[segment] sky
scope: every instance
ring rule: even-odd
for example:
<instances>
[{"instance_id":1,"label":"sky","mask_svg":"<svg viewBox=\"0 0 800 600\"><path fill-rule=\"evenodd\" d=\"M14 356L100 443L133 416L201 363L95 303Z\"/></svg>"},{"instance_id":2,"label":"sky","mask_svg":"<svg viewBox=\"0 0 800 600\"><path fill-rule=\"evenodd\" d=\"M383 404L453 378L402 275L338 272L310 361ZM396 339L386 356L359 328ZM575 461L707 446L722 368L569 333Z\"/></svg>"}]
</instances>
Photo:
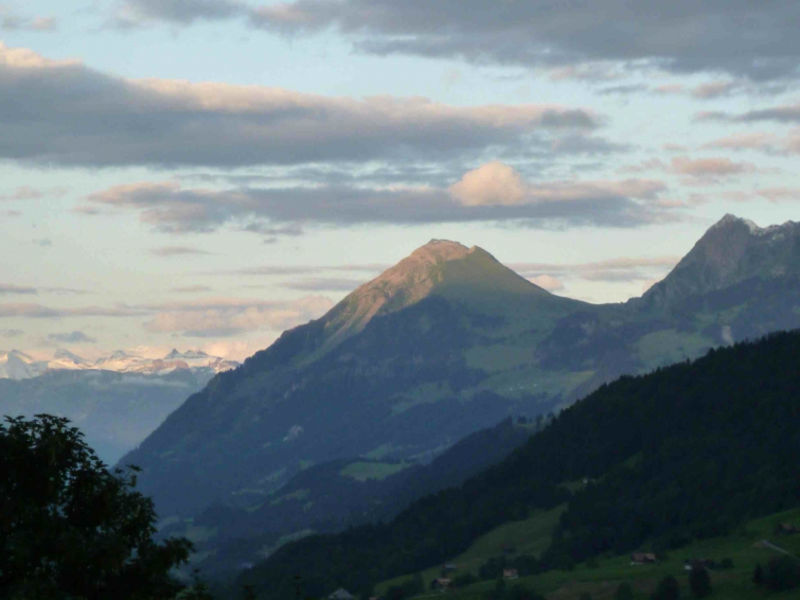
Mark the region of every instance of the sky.
<instances>
[{"instance_id":1,"label":"sky","mask_svg":"<svg viewBox=\"0 0 800 600\"><path fill-rule=\"evenodd\" d=\"M555 293L592 302L623 302L666 275L710 225L729 212L766 226L798 218L800 148L800 2L731 0L640 2L609 0L546 2L455 0L297 0L283 3L239 0L0 0L0 350L18 349L43 359L62 347L92 359L120 348L156 357L174 347L241 359L270 344L283 330L320 316L347 293L435 237L480 246L530 280Z\"/></svg>"}]
</instances>

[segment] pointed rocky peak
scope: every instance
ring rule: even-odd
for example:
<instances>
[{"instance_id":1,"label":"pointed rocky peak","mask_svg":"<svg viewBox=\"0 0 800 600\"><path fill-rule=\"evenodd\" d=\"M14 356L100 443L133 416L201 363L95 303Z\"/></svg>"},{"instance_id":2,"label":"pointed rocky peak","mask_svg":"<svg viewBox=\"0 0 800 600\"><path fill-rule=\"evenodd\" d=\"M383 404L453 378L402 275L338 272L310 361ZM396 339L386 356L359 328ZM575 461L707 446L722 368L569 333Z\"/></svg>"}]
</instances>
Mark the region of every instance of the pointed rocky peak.
<instances>
[{"instance_id":1,"label":"pointed rocky peak","mask_svg":"<svg viewBox=\"0 0 800 600\"><path fill-rule=\"evenodd\" d=\"M666 278L649 289L642 298L648 304L666 308L690 296L722 289L753 277L776 277L800 271L800 223L789 221L784 224L761 228L752 221L727 214L706 231L706 232Z\"/></svg>"},{"instance_id":2,"label":"pointed rocky peak","mask_svg":"<svg viewBox=\"0 0 800 600\"><path fill-rule=\"evenodd\" d=\"M710 227L707 233L712 232L716 230L736 227L739 228L744 227L748 228L751 232L755 232L761 230L753 221L739 217L730 213L726 213L719 221Z\"/></svg>"},{"instance_id":3,"label":"pointed rocky peak","mask_svg":"<svg viewBox=\"0 0 800 600\"><path fill-rule=\"evenodd\" d=\"M54 354L52 360L48 362L48 369L83 369L91 367L91 363L85 359L65 349L57 349Z\"/></svg>"},{"instance_id":4,"label":"pointed rocky peak","mask_svg":"<svg viewBox=\"0 0 800 600\"><path fill-rule=\"evenodd\" d=\"M86 363L87 361L78 355L66 349L60 348L55 351L53 355L55 359L67 359L77 363Z\"/></svg>"}]
</instances>

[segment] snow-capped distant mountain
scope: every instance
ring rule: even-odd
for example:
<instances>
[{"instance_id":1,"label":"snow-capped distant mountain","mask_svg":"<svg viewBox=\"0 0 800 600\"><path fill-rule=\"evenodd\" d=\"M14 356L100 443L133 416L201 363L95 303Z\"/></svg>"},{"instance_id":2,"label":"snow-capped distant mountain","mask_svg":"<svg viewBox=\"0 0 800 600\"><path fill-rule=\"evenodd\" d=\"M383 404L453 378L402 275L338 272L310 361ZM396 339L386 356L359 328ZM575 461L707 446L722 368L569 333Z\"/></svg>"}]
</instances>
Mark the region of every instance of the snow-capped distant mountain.
<instances>
[{"instance_id":1,"label":"snow-capped distant mountain","mask_svg":"<svg viewBox=\"0 0 800 600\"><path fill-rule=\"evenodd\" d=\"M38 376L48 371L61 370L98 370L127 373L162 375L181 370L206 371L217 373L235 368L239 363L196 350L181 352L175 349L162 358L151 358L120 350L114 352L108 356L92 361L83 358L67 350L58 349L51 360L37 361L20 351L0 352L0 379L26 379Z\"/></svg>"},{"instance_id":2,"label":"snow-capped distant mountain","mask_svg":"<svg viewBox=\"0 0 800 600\"><path fill-rule=\"evenodd\" d=\"M183 352L174 349L162 358L149 358L123 351L117 351L108 357L102 358L95 362L93 368L127 373L164 374L181 369L209 369L216 373L237 367L239 363L210 355L202 351L194 350Z\"/></svg>"},{"instance_id":3,"label":"snow-capped distant mountain","mask_svg":"<svg viewBox=\"0 0 800 600\"><path fill-rule=\"evenodd\" d=\"M50 370L59 369L89 369L93 368L91 362L67 350L59 349L55 353L53 359L46 362L46 368Z\"/></svg>"},{"instance_id":4,"label":"snow-capped distant mountain","mask_svg":"<svg viewBox=\"0 0 800 600\"><path fill-rule=\"evenodd\" d=\"M9 352L0 351L0 379L22 379L31 378L41 374L47 369L46 363L36 361L28 355L16 350L12 350Z\"/></svg>"}]
</instances>

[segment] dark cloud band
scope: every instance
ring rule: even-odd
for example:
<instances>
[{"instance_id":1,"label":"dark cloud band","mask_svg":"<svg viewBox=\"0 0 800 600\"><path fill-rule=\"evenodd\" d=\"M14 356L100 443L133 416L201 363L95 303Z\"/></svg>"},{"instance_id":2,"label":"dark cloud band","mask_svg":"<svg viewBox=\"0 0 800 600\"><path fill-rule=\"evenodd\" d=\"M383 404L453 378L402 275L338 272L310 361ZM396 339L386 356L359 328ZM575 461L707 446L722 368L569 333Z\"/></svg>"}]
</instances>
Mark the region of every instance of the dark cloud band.
<instances>
[{"instance_id":1,"label":"dark cloud band","mask_svg":"<svg viewBox=\"0 0 800 600\"><path fill-rule=\"evenodd\" d=\"M554 139L594 131L600 124L600 118L589 110L551 105L521 105L451 106L420 98L377 97L358 99L312 95L276 88L162 80L125 80L95 71L78 63L50 61L28 50L8 48L0 43L0 157L35 163L74 166L119 166L123 165L236 167L252 165L286 165L386 160L403 161L442 160L480 155L488 149L535 146L550 150Z\"/></svg>"}]
</instances>

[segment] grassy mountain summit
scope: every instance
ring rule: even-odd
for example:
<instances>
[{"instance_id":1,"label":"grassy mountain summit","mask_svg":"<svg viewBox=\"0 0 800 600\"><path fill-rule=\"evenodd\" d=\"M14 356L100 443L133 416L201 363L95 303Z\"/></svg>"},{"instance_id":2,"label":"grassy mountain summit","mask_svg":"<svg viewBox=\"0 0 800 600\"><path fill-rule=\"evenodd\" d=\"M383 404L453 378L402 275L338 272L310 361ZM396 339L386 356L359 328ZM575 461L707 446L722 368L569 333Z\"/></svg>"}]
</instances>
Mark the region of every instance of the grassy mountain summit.
<instances>
[{"instance_id":1,"label":"grassy mountain summit","mask_svg":"<svg viewBox=\"0 0 800 600\"><path fill-rule=\"evenodd\" d=\"M502 310L502 306L491 306L493 302L500 303L512 301L516 297L529 300L535 298L546 299L555 304L567 300L558 299L503 265L487 252L476 246L469 248L455 241L433 239L374 279L357 288L322 318L324 325L324 341L314 356L330 349L351 336L360 333L373 318L402 310L432 295L438 295L476 308Z\"/></svg>"},{"instance_id":2,"label":"grassy mountain summit","mask_svg":"<svg viewBox=\"0 0 800 600\"><path fill-rule=\"evenodd\" d=\"M322 318L285 332L273 345L249 358L239 369L216 376L204 390L192 396L123 462L142 466L141 490L153 496L162 516L193 517L214 503L254 512L273 500L275 493L300 471L323 462L360 457L392 463L425 463L465 436L515 414L532 417L564 406L623 373L635 373L700 355L710 348L764 332L800 326L800 287L797 246L800 233L795 226L759 230L728 216L712 229L665 281L663 294L654 289L646 298L625 304L595 305L553 295L522 278L481 249L436 239L346 297ZM719 242L741 249L716 255L713 248ZM648 301L661 293L666 301Z\"/></svg>"}]
</instances>

